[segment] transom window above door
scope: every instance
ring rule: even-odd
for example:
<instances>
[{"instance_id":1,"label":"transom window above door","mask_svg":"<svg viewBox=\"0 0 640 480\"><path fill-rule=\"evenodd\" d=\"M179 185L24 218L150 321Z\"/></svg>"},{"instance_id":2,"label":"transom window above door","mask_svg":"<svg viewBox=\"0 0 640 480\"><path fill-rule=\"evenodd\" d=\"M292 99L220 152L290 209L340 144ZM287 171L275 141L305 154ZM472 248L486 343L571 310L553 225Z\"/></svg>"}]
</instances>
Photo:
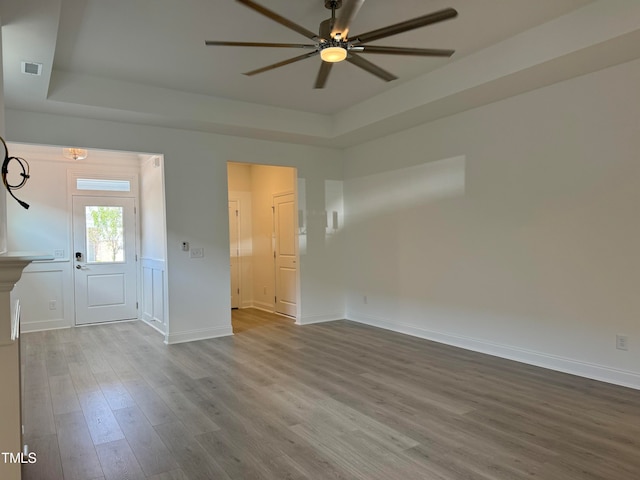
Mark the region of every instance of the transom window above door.
<instances>
[{"instance_id":1,"label":"transom window above door","mask_svg":"<svg viewBox=\"0 0 640 480\"><path fill-rule=\"evenodd\" d=\"M130 180L105 179L87 178L76 178L76 189L80 191L102 191L125 192L131 192L131 184Z\"/></svg>"}]
</instances>

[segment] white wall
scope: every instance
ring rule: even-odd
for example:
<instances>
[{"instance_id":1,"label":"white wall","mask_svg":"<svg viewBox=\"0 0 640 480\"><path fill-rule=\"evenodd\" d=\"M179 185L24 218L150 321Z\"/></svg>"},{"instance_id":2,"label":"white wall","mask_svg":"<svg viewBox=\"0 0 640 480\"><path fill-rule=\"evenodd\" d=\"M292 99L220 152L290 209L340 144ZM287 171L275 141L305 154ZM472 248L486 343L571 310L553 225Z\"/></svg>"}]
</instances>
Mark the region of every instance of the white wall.
<instances>
[{"instance_id":1,"label":"white wall","mask_svg":"<svg viewBox=\"0 0 640 480\"><path fill-rule=\"evenodd\" d=\"M166 256L166 237L165 214L164 184L163 161L160 155L151 155L144 158L140 166L140 191L141 253L143 257L164 261Z\"/></svg>"},{"instance_id":2,"label":"white wall","mask_svg":"<svg viewBox=\"0 0 640 480\"><path fill-rule=\"evenodd\" d=\"M324 181L343 178L341 152L331 149L247 139L206 133L44 114L7 110L7 137L16 142L64 145L84 145L95 148L142 152L157 152L164 155L165 176L168 286L169 290L168 343L231 334L229 282L227 162L255 163L296 167L300 178L304 178L307 186L306 206L312 209L324 209ZM342 266L337 256L325 258L323 231L310 230L306 258L301 259L301 273L302 319L324 320L343 316L344 300L335 278L341 278ZM192 247L204 247L205 258L193 259L180 248L182 241L188 241Z\"/></svg>"},{"instance_id":3,"label":"white wall","mask_svg":"<svg viewBox=\"0 0 640 480\"><path fill-rule=\"evenodd\" d=\"M640 62L635 61L557 84L354 147L346 151L345 192L348 219L347 238L347 318L464 347L640 388L640 299L639 292L640 198ZM629 351L616 350L616 334L629 335ZM443 160L432 170L423 164Z\"/></svg>"},{"instance_id":4,"label":"white wall","mask_svg":"<svg viewBox=\"0 0 640 480\"><path fill-rule=\"evenodd\" d=\"M3 194L0 194L0 253L3 253L7 251L7 246L6 231L7 223L6 200L7 194L3 189ZM0 136L5 137L5 118L4 95L4 79L3 75L4 73L2 68L0 68ZM0 34L0 66L2 63L2 40ZM2 24L0 18L0 26Z\"/></svg>"}]
</instances>

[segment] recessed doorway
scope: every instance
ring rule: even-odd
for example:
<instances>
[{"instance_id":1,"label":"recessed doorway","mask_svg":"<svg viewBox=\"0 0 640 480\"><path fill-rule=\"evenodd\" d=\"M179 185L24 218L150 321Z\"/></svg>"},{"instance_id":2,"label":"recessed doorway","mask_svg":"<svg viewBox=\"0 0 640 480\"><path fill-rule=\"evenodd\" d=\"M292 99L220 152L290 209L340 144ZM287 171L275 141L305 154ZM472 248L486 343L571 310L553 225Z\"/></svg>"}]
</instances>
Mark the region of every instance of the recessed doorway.
<instances>
[{"instance_id":1,"label":"recessed doorway","mask_svg":"<svg viewBox=\"0 0 640 480\"><path fill-rule=\"evenodd\" d=\"M232 308L254 308L296 319L300 317L297 206L297 172L295 168L229 162L228 167L230 246L230 287Z\"/></svg>"}]
</instances>

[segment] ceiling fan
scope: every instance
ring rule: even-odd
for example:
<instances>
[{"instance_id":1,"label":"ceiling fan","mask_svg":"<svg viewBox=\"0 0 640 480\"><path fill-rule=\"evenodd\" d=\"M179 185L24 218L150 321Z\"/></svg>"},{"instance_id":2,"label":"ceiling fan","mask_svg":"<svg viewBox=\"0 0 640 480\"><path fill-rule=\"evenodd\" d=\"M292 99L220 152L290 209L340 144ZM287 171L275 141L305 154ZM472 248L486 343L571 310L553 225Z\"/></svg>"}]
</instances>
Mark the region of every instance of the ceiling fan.
<instances>
[{"instance_id":1,"label":"ceiling fan","mask_svg":"<svg viewBox=\"0 0 640 480\"><path fill-rule=\"evenodd\" d=\"M349 36L350 25L365 0L325 0L325 7L331 10L331 18L321 22L317 34L250 0L236 0L239 2L278 23L312 40L314 44L213 41L205 41L206 45L215 46L267 47L278 48L296 48L309 50L307 53L270 65L244 73L246 75L251 76L281 67L305 59L320 55L322 62L313 88L324 88L333 64L344 60L388 82L396 79L396 76L365 59L360 54L375 54L447 57L453 56L454 50L415 48L369 45L370 42L456 17L458 12L452 8L448 8L361 34ZM336 18L336 10L340 10L339 14Z\"/></svg>"}]
</instances>

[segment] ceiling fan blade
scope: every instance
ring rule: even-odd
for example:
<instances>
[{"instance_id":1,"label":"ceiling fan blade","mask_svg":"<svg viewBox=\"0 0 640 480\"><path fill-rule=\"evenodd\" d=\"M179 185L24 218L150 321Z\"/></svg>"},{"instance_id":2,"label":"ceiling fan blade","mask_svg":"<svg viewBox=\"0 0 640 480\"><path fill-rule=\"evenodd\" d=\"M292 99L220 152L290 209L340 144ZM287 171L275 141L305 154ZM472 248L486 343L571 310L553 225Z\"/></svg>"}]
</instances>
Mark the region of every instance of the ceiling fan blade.
<instances>
[{"instance_id":1,"label":"ceiling fan blade","mask_svg":"<svg viewBox=\"0 0 640 480\"><path fill-rule=\"evenodd\" d=\"M263 47L286 48L308 48L315 49L318 47L313 44L303 44L281 43L250 42L217 41L206 40L204 45L211 46L229 46L252 47Z\"/></svg>"},{"instance_id":2,"label":"ceiling fan blade","mask_svg":"<svg viewBox=\"0 0 640 480\"><path fill-rule=\"evenodd\" d=\"M244 73L244 75L251 76L283 66L299 61L306 59L319 54L319 51L316 51L308 53L295 57L286 60L264 67Z\"/></svg>"},{"instance_id":3,"label":"ceiling fan blade","mask_svg":"<svg viewBox=\"0 0 640 480\"><path fill-rule=\"evenodd\" d=\"M342 7L339 9L339 13L331 32L331 37L334 38L336 34L341 34L342 39L346 39L348 35L349 27L365 0L344 0Z\"/></svg>"},{"instance_id":4,"label":"ceiling fan blade","mask_svg":"<svg viewBox=\"0 0 640 480\"><path fill-rule=\"evenodd\" d=\"M325 85L330 72L334 63L326 62L322 61L321 65L317 75L316 80L314 87L316 89L322 89Z\"/></svg>"},{"instance_id":5,"label":"ceiling fan blade","mask_svg":"<svg viewBox=\"0 0 640 480\"><path fill-rule=\"evenodd\" d=\"M293 30L310 39L314 39L317 38L317 34L293 22L270 10L250 0L235 0L237 1L278 23L288 28Z\"/></svg>"},{"instance_id":6,"label":"ceiling fan blade","mask_svg":"<svg viewBox=\"0 0 640 480\"><path fill-rule=\"evenodd\" d=\"M347 56L346 60L351 63L376 76L387 82L397 79L397 77L389 72L376 65L361 57L355 54L351 53Z\"/></svg>"},{"instance_id":7,"label":"ceiling fan blade","mask_svg":"<svg viewBox=\"0 0 640 480\"><path fill-rule=\"evenodd\" d=\"M350 39L359 43L369 42L422 27L456 17L458 13L454 8L447 8L426 15L395 24L375 30L361 34Z\"/></svg>"},{"instance_id":8,"label":"ceiling fan blade","mask_svg":"<svg viewBox=\"0 0 640 480\"><path fill-rule=\"evenodd\" d=\"M424 56L447 57L452 56L456 50L432 49L414 48L392 47L368 45L364 45L359 53L385 54L398 55Z\"/></svg>"}]
</instances>

